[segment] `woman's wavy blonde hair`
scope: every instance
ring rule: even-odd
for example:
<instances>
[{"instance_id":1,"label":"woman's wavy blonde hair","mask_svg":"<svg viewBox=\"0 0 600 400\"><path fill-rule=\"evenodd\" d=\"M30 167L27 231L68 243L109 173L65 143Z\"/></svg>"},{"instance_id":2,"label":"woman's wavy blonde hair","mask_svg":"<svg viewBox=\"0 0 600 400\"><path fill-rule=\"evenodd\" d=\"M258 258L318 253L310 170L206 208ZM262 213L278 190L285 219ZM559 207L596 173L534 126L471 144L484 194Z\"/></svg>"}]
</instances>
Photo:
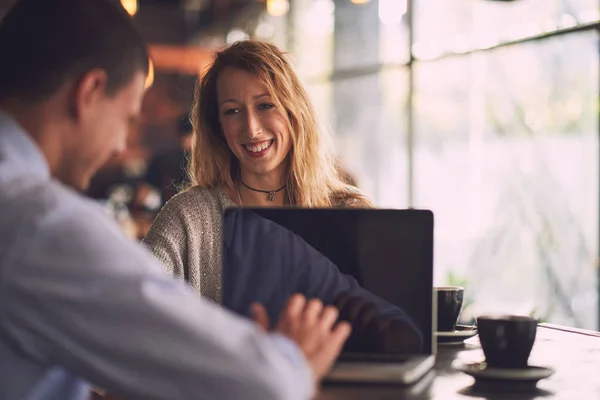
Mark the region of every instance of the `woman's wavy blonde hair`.
<instances>
[{"instance_id":1,"label":"woman's wavy blonde hair","mask_svg":"<svg viewBox=\"0 0 600 400\"><path fill-rule=\"evenodd\" d=\"M239 163L227 144L219 120L217 96L217 80L220 73L226 68L238 68L249 72L263 84L272 97L277 109L284 110L292 143L289 156L289 170L286 185L292 203L301 207L332 207L339 206L372 207L371 201L357 189L343 182L329 142L325 143L320 131L314 110L307 94L286 57L277 47L265 42L248 40L237 42L216 53L214 60L205 73L198 81L195 90L195 102L191 112L191 120L194 127L194 134L188 174L192 187L211 188L227 186L234 190L240 171Z\"/></svg>"}]
</instances>

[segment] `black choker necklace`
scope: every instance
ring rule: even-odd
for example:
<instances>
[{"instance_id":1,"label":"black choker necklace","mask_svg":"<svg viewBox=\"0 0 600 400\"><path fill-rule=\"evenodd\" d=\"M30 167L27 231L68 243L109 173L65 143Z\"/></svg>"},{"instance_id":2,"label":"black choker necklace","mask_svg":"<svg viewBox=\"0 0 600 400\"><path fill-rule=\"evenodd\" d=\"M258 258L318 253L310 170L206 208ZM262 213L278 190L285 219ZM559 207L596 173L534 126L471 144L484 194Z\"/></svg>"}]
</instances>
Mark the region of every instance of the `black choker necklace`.
<instances>
[{"instance_id":1,"label":"black choker necklace","mask_svg":"<svg viewBox=\"0 0 600 400\"><path fill-rule=\"evenodd\" d=\"M253 191L257 192L266 193L268 196L268 200L273 202L275 198L275 194L282 190L286 188L286 187L285 183L281 188L271 191L262 190L253 188L244 183L240 178L240 182L247 188Z\"/></svg>"}]
</instances>

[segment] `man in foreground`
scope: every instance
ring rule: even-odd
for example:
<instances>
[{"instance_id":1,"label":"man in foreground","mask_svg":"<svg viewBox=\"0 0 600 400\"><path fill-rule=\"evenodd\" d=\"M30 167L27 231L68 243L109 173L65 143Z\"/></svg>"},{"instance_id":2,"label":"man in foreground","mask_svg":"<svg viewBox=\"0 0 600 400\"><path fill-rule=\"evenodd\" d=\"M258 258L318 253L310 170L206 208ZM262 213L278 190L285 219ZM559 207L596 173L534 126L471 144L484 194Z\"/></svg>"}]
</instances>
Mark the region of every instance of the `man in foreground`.
<instances>
[{"instance_id":1,"label":"man in foreground","mask_svg":"<svg viewBox=\"0 0 600 400\"><path fill-rule=\"evenodd\" d=\"M126 14L107 0L19 0L0 24L0 153L0 398L4 400L87 400L91 383L127 399L309 399L339 352L351 329L346 323L335 325L338 310L298 295L291 298L274 330L269 332L197 297L186 285L165 275L152 256L140 245L127 240L116 224L101 212L101 208L75 191L85 190L92 175L110 156L124 148L127 132L139 117L148 63L146 48Z\"/></svg>"}]
</instances>

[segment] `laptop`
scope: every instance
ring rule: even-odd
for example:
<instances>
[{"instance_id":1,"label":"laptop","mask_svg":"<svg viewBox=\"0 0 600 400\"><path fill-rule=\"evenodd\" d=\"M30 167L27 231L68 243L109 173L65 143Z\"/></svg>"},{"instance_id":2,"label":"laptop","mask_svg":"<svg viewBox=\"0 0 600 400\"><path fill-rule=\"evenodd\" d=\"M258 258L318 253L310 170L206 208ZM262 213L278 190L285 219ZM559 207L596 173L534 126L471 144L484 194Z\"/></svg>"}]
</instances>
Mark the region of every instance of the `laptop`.
<instances>
[{"instance_id":1,"label":"laptop","mask_svg":"<svg viewBox=\"0 0 600 400\"><path fill-rule=\"evenodd\" d=\"M395 340L404 333L380 341L386 345L372 344L378 341L369 335L369 341L354 340L358 345L344 348L326 381L377 382L410 384L418 380L432 368L435 362L434 312L433 303L433 215L429 210L259 208L237 208L227 210L224 216L224 232L222 290L222 304L236 313L248 317L250 303L257 301L265 305L271 321L276 321L288 297L295 292L300 292L311 298L319 297L327 304L332 304L340 292L356 294L377 305L383 318L391 318L401 328L416 332L420 339L419 345L403 348L404 340Z\"/></svg>"}]
</instances>

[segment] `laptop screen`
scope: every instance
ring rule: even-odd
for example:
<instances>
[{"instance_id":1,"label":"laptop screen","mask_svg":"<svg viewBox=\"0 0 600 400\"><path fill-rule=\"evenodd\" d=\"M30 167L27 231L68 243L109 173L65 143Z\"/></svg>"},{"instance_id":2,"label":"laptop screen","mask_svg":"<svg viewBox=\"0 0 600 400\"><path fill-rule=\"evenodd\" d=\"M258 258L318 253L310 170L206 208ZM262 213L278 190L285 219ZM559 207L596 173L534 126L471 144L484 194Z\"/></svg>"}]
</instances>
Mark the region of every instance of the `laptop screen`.
<instances>
[{"instance_id":1,"label":"laptop screen","mask_svg":"<svg viewBox=\"0 0 600 400\"><path fill-rule=\"evenodd\" d=\"M326 304L333 304L340 308L340 318L349 321L353 326L353 333L342 353L346 356L372 354L387 355L432 354L433 218L433 213L425 210L308 209L285 208L239 208L227 210L224 217L224 233L222 291L222 301L224 306L241 315L249 316L249 307L254 301L265 305L271 321L276 321L290 295L300 292L309 298L319 298Z\"/></svg>"}]
</instances>

